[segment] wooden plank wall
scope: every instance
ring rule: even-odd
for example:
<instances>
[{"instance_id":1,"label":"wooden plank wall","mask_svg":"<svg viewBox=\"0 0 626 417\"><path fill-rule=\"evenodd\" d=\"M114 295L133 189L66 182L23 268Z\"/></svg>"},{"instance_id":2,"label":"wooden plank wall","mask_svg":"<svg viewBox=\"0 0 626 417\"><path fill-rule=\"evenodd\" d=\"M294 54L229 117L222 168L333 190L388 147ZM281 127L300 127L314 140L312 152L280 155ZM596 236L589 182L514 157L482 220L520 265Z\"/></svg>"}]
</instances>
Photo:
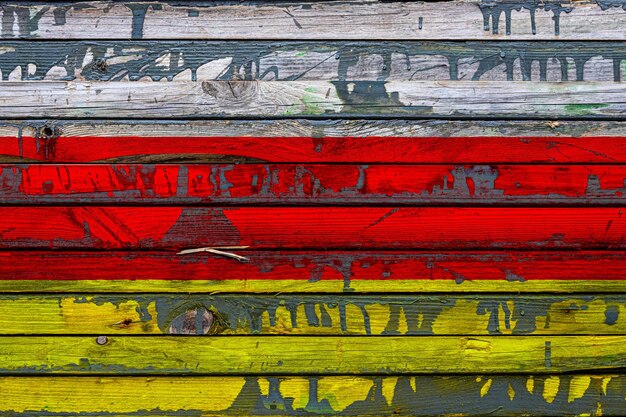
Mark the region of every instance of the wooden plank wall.
<instances>
[{"instance_id":1,"label":"wooden plank wall","mask_svg":"<svg viewBox=\"0 0 626 417\"><path fill-rule=\"evenodd\" d=\"M626 0L460 0L420 2L356 0L336 1L13 1L0 3L0 415L15 416L436 416L622 416L626 414L626 91Z\"/></svg>"}]
</instances>

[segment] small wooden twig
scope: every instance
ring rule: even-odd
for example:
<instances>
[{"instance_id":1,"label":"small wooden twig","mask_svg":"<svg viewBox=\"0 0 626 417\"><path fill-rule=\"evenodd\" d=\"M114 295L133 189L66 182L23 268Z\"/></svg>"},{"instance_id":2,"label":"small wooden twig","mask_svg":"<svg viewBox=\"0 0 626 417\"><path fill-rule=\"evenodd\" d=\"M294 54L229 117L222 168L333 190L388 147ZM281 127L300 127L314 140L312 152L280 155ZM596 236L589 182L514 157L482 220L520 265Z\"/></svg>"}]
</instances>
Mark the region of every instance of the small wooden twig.
<instances>
[{"instance_id":1,"label":"small wooden twig","mask_svg":"<svg viewBox=\"0 0 626 417\"><path fill-rule=\"evenodd\" d=\"M248 263L249 259L245 257L229 252L224 251L221 249L229 250L246 249L250 246L224 246L222 247L206 247L190 249L183 250L177 253L177 255L184 255L196 253L206 252L234 259L238 261L244 263Z\"/></svg>"}]
</instances>

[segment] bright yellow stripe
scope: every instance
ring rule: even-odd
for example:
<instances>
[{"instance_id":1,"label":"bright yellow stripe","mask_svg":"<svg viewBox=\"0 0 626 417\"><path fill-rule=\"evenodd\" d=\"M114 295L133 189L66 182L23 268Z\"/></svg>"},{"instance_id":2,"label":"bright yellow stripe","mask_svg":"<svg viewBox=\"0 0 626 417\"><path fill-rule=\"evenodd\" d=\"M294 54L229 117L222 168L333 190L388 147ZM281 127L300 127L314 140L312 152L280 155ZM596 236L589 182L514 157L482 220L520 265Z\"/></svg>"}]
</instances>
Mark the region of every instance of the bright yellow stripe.
<instances>
[{"instance_id":1,"label":"bright yellow stripe","mask_svg":"<svg viewBox=\"0 0 626 417\"><path fill-rule=\"evenodd\" d=\"M125 293L136 292L173 292L206 293L232 292L249 293L318 292L337 293L347 292L342 281L325 281L311 282L303 280L230 280L212 281L196 280L190 281L172 280L5 280L0 280L0 292L121 292ZM511 282L503 280L480 280L466 281L460 284L445 280L353 280L350 284L349 293L362 292L403 292L518 292L522 293L545 292L626 292L626 280L548 280L520 282Z\"/></svg>"},{"instance_id":2,"label":"bright yellow stripe","mask_svg":"<svg viewBox=\"0 0 626 417\"><path fill-rule=\"evenodd\" d=\"M599 369L609 370L626 366L626 336L541 336L449 337L441 336L419 337L334 337L263 336L195 337L164 337L111 336L106 344L100 346L94 337L0 337L0 372L51 373L127 373L140 372L155 373L256 374L271 373L286 374L361 373L374 374L378 373L553 372Z\"/></svg>"},{"instance_id":3,"label":"bright yellow stripe","mask_svg":"<svg viewBox=\"0 0 626 417\"><path fill-rule=\"evenodd\" d=\"M141 294L113 295L51 294L45 295L18 294L0 297L0 334L159 334L180 333L341 335L422 334L449 335L486 335L491 333L552 335L573 334L626 334L626 299L602 295L525 295L521 296L495 295L406 296L320 295L229 295ZM216 319L197 330L196 315L210 312Z\"/></svg>"},{"instance_id":4,"label":"bright yellow stripe","mask_svg":"<svg viewBox=\"0 0 626 417\"><path fill-rule=\"evenodd\" d=\"M547 411L554 415L595 413L598 408L623 410L625 406L626 385L621 377L605 375L576 375L524 376L489 375L445 377L431 376L374 378L345 376L312 378L296 377L269 378L265 377L198 377L192 378L170 377L50 377L36 378L20 377L0 378L0 412L13 414L27 412L117 414L136 413L143 416L183 413L217 415L302 415L303 411L316 414L369 415L376 411L378 415L440 415L453 413L460 415L486 415L495 409L506 415L507 411L520 410L527 414L538 415Z\"/></svg>"}]
</instances>

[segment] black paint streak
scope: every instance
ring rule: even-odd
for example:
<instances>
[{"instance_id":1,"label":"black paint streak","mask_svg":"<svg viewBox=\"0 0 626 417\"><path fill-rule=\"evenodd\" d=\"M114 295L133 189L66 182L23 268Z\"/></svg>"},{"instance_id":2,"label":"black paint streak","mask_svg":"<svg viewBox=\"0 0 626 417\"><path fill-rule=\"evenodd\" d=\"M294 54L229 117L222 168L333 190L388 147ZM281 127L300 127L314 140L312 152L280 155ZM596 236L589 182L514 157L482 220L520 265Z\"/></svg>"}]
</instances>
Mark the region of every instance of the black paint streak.
<instances>
[{"instance_id":1,"label":"black paint streak","mask_svg":"<svg viewBox=\"0 0 626 417\"><path fill-rule=\"evenodd\" d=\"M207 63L219 60L226 61L223 69L213 80L305 80L311 71L323 68L326 80L347 81L357 78L349 75L364 57L381 57L382 61L374 61L368 72L372 81L384 81L391 78L393 61L396 65L394 78L401 79L402 65L406 66L406 79L434 79L430 72L412 68L411 59L446 57L449 76L443 79L458 80L462 68L473 81L502 70L508 80L518 79L516 67L524 81L533 79L533 63L539 63L539 80L570 81L570 66L574 67L575 79L581 81L585 79L584 68L586 62L593 58L613 60L613 70L602 79L621 80L621 62L626 60L626 45L618 42L466 42L462 43L440 42L251 42L226 41L222 42L173 41L153 42L91 42L83 41L70 43L64 42L24 43L7 41L0 44L6 51L0 55L0 69L5 80L15 68L22 67L23 80L42 80L53 66L63 68L67 75L55 75L52 79L73 80L77 71L85 80L104 81L117 81L127 76L131 82L147 76L156 82L164 78L169 80L189 69L195 81L198 68ZM365 88L384 95L383 86L361 84L356 90L356 95ZM25 69L30 63L36 66L35 72L29 75ZM169 66L158 63L169 53ZM107 62L111 57L124 58L124 62ZM82 65L88 55L94 58L86 65ZM280 53L280 68L275 62ZM315 52L318 57L304 58ZM560 73L554 73L553 67L560 68ZM140 36L138 24L135 35ZM343 88L343 95L351 94ZM139 17L144 9L138 9ZM105 65L95 65L98 61Z\"/></svg>"}]
</instances>

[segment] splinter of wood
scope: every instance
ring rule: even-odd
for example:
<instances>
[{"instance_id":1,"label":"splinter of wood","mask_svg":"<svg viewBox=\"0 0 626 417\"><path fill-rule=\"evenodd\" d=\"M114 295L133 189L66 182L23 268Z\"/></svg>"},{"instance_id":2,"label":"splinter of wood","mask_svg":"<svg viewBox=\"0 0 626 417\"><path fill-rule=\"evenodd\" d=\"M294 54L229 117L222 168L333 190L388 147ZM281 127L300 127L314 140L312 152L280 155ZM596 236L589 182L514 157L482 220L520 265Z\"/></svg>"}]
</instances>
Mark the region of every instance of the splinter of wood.
<instances>
[{"instance_id":1,"label":"splinter of wood","mask_svg":"<svg viewBox=\"0 0 626 417\"><path fill-rule=\"evenodd\" d=\"M226 252L220 249L232 250L241 249L246 249L250 246L225 246L223 247L206 247L190 249L183 250L177 253L177 255L183 255L204 252L206 252L234 259L240 262L245 263L249 262L248 258L229 252Z\"/></svg>"}]
</instances>

